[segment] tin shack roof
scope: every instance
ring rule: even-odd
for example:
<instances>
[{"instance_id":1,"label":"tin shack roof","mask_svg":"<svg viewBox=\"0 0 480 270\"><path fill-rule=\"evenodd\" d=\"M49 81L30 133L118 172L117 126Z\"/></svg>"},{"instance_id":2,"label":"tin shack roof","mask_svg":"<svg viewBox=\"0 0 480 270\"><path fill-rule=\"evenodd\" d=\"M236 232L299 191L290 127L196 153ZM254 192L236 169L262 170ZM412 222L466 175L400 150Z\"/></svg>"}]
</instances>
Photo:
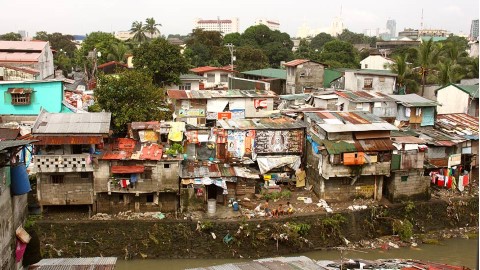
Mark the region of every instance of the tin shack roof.
<instances>
[{"instance_id":1,"label":"tin shack roof","mask_svg":"<svg viewBox=\"0 0 480 270\"><path fill-rule=\"evenodd\" d=\"M336 111L324 111L322 112L305 112L304 114L307 121L311 121L327 132L334 133L347 132L370 131L378 130L379 131L387 131L398 130L396 127L376 116L370 113L361 111L350 112Z\"/></svg>"},{"instance_id":2,"label":"tin shack roof","mask_svg":"<svg viewBox=\"0 0 480 270\"><path fill-rule=\"evenodd\" d=\"M59 134L72 135L79 134L108 135L110 126L111 113L107 112L87 113L70 113L72 114L64 113L49 113L43 110L38 116L31 133L35 135L48 134L52 134L61 135Z\"/></svg>"},{"instance_id":3,"label":"tin shack roof","mask_svg":"<svg viewBox=\"0 0 480 270\"><path fill-rule=\"evenodd\" d=\"M216 122L218 126L224 129L254 130L267 129L274 130L297 129L301 129L305 128L305 124L303 122L297 121L287 117L282 117L278 118L272 118L250 119L242 119L220 120Z\"/></svg>"},{"instance_id":4,"label":"tin shack roof","mask_svg":"<svg viewBox=\"0 0 480 270\"><path fill-rule=\"evenodd\" d=\"M435 128L440 130L449 134L453 134L461 136L467 139L479 140L479 118L471 116L467 114L459 113L454 114L444 114L438 115L435 124Z\"/></svg>"},{"instance_id":5,"label":"tin shack roof","mask_svg":"<svg viewBox=\"0 0 480 270\"><path fill-rule=\"evenodd\" d=\"M354 103L361 102L395 102L395 100L384 94L380 92L355 91L335 91L335 94L348 100L351 102L356 102Z\"/></svg>"},{"instance_id":6,"label":"tin shack roof","mask_svg":"<svg viewBox=\"0 0 480 270\"><path fill-rule=\"evenodd\" d=\"M406 107L435 107L440 104L435 101L428 99L425 98L416 94L408 94L404 95L389 95L389 97L395 100L400 104Z\"/></svg>"},{"instance_id":7,"label":"tin shack roof","mask_svg":"<svg viewBox=\"0 0 480 270\"><path fill-rule=\"evenodd\" d=\"M167 90L167 94L169 98L174 99L200 99L223 98L245 98L264 97L268 97L272 98L277 97L276 93L272 91L264 90Z\"/></svg>"}]
</instances>

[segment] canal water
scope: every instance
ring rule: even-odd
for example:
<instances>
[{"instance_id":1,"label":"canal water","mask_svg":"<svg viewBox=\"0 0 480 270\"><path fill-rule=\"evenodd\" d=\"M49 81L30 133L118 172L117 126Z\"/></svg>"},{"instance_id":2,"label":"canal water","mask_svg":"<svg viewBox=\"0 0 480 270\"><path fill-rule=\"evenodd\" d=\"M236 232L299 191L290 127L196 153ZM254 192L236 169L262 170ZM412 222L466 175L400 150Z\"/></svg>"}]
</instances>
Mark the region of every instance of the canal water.
<instances>
[{"instance_id":1,"label":"canal water","mask_svg":"<svg viewBox=\"0 0 480 270\"><path fill-rule=\"evenodd\" d=\"M434 262L465 266L474 269L477 267L477 258L479 244L478 239L473 240L456 238L442 241L439 245L421 245L414 248L412 247L386 250L368 250L354 251L350 250L341 252L337 250L324 251L324 250L298 254L292 254L289 256L298 256L303 255L315 260L339 260L343 256L344 258L379 259L394 258L415 259ZM151 260L148 259L144 260L132 260L128 261L122 260L117 260L116 270L122 270L133 269L137 270L158 269L178 270L189 268L209 266L246 261L251 261L244 259L153 259Z\"/></svg>"}]
</instances>

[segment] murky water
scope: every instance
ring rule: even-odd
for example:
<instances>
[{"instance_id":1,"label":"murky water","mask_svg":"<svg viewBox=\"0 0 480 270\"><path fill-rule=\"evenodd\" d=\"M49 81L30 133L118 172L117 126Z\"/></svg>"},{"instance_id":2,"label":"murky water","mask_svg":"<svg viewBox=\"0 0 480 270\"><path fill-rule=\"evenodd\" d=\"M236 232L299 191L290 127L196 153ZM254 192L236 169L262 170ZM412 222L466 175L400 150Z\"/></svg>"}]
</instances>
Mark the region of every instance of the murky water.
<instances>
[{"instance_id":1,"label":"murky water","mask_svg":"<svg viewBox=\"0 0 480 270\"><path fill-rule=\"evenodd\" d=\"M395 258L416 259L435 262L466 266L472 269L477 268L478 240L458 239L450 239L442 241L440 245L424 245L414 248L403 248L386 250L348 251L344 251L343 254L339 251L317 251L299 254L290 254L294 256L304 255L315 260L339 260L342 255L346 258L380 259L385 258ZM137 260L127 261L121 260L117 261L116 269L121 270L133 269L137 270L158 269L164 269L173 270L215 265L245 261L251 260L237 259L173 259L171 260Z\"/></svg>"}]
</instances>

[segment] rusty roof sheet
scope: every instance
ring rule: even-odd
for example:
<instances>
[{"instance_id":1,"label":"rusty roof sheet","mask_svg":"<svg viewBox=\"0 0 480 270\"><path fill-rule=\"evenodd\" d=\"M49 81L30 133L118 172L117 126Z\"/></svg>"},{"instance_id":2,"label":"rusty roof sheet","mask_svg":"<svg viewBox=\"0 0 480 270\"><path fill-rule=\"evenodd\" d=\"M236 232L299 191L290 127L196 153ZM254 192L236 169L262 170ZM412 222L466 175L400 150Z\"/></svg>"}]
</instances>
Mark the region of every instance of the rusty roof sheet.
<instances>
[{"instance_id":1,"label":"rusty roof sheet","mask_svg":"<svg viewBox=\"0 0 480 270\"><path fill-rule=\"evenodd\" d=\"M0 141L9 140L14 140L18 137L20 130L21 129L15 128L17 129L11 128L0 128Z\"/></svg>"},{"instance_id":2,"label":"rusty roof sheet","mask_svg":"<svg viewBox=\"0 0 480 270\"><path fill-rule=\"evenodd\" d=\"M414 136L394 136L396 137L391 137L391 139L394 143L398 143L415 144L423 144L427 142L424 139L418 138Z\"/></svg>"},{"instance_id":3,"label":"rusty roof sheet","mask_svg":"<svg viewBox=\"0 0 480 270\"><path fill-rule=\"evenodd\" d=\"M195 161L185 161L181 164L180 177L183 178L199 178L208 177L217 178L222 176L219 170L218 164L212 163L205 161L193 162Z\"/></svg>"},{"instance_id":4,"label":"rusty roof sheet","mask_svg":"<svg viewBox=\"0 0 480 270\"><path fill-rule=\"evenodd\" d=\"M471 116L467 114L459 113L455 114L444 114L438 115L435 123L435 127L447 133L451 134L455 134L464 137L468 139L474 139L478 140L479 132L479 118Z\"/></svg>"},{"instance_id":5,"label":"rusty roof sheet","mask_svg":"<svg viewBox=\"0 0 480 270\"><path fill-rule=\"evenodd\" d=\"M28 269L43 270L76 270L93 269L112 270L115 268L117 257L91 257L89 258L67 258L47 259L43 259L38 262L34 264L29 266Z\"/></svg>"},{"instance_id":6,"label":"rusty roof sheet","mask_svg":"<svg viewBox=\"0 0 480 270\"><path fill-rule=\"evenodd\" d=\"M218 167L222 177L232 177L236 176L235 172L234 167L230 166L230 164L218 164Z\"/></svg>"},{"instance_id":7,"label":"rusty roof sheet","mask_svg":"<svg viewBox=\"0 0 480 270\"><path fill-rule=\"evenodd\" d=\"M116 173L120 174L127 173L125 174L132 173L143 173L145 169L145 167L141 165L123 166L117 166L113 165L112 167L111 165L111 173Z\"/></svg>"},{"instance_id":8,"label":"rusty roof sheet","mask_svg":"<svg viewBox=\"0 0 480 270\"><path fill-rule=\"evenodd\" d=\"M361 111L351 112L329 111L322 112L304 112L305 117L309 119L327 132L335 133L342 132L351 132L375 130L383 130L387 131L398 130L396 127L376 116L370 113Z\"/></svg>"},{"instance_id":9,"label":"rusty roof sheet","mask_svg":"<svg viewBox=\"0 0 480 270\"><path fill-rule=\"evenodd\" d=\"M222 71L230 73L234 73L235 72L234 70L223 67L216 67L208 66L204 66L202 67L198 67L190 69L190 71L198 74L202 74L207 72L218 71Z\"/></svg>"},{"instance_id":10,"label":"rusty roof sheet","mask_svg":"<svg viewBox=\"0 0 480 270\"><path fill-rule=\"evenodd\" d=\"M389 97L395 100L400 104L406 107L435 107L440 104L435 101L428 99L425 98L416 94L408 94L404 95L389 95Z\"/></svg>"},{"instance_id":11,"label":"rusty roof sheet","mask_svg":"<svg viewBox=\"0 0 480 270\"><path fill-rule=\"evenodd\" d=\"M296 59L285 63L284 66L291 67L292 67L311 61L307 59Z\"/></svg>"},{"instance_id":12,"label":"rusty roof sheet","mask_svg":"<svg viewBox=\"0 0 480 270\"><path fill-rule=\"evenodd\" d=\"M131 124L131 128L134 130L158 130L160 127L160 122L156 121L152 121L150 122L132 122Z\"/></svg>"},{"instance_id":13,"label":"rusty roof sheet","mask_svg":"<svg viewBox=\"0 0 480 270\"><path fill-rule=\"evenodd\" d=\"M163 150L158 144L149 144L151 145L146 145L142 146L140 157L140 160L159 160L162 158Z\"/></svg>"},{"instance_id":14,"label":"rusty roof sheet","mask_svg":"<svg viewBox=\"0 0 480 270\"><path fill-rule=\"evenodd\" d=\"M380 92L355 91L335 91L335 94L344 98L352 102L358 103L359 102L395 102L395 100L384 94Z\"/></svg>"},{"instance_id":15,"label":"rusty roof sheet","mask_svg":"<svg viewBox=\"0 0 480 270\"><path fill-rule=\"evenodd\" d=\"M426 127L428 128L420 128L413 130L414 132L418 134L419 138L423 139L427 142L425 143L428 144L438 146L452 146L465 141L468 140L463 137L455 134L449 134L440 130L430 127Z\"/></svg>"},{"instance_id":16,"label":"rusty roof sheet","mask_svg":"<svg viewBox=\"0 0 480 270\"><path fill-rule=\"evenodd\" d=\"M40 134L63 134L67 135L84 134L88 134L92 135L95 134L108 135L110 127L111 113L107 112L87 113L49 113L43 110L38 116L31 133L35 135Z\"/></svg>"},{"instance_id":17,"label":"rusty roof sheet","mask_svg":"<svg viewBox=\"0 0 480 270\"><path fill-rule=\"evenodd\" d=\"M12 148L20 146L24 146L32 143L36 141L34 140L6 140L4 141L0 141L0 151L2 151L9 148Z\"/></svg>"},{"instance_id":18,"label":"rusty roof sheet","mask_svg":"<svg viewBox=\"0 0 480 270\"><path fill-rule=\"evenodd\" d=\"M274 129L278 130L287 129L301 129L305 128L305 123L298 121L296 121L288 117L281 117L277 118L272 118L250 119L239 119L221 120L217 121L217 125L222 128L227 129L252 130L263 129Z\"/></svg>"},{"instance_id":19,"label":"rusty roof sheet","mask_svg":"<svg viewBox=\"0 0 480 270\"><path fill-rule=\"evenodd\" d=\"M117 138L115 141L113 148L122 151L132 152L135 148L135 146L137 142L136 140L129 138Z\"/></svg>"},{"instance_id":20,"label":"rusty roof sheet","mask_svg":"<svg viewBox=\"0 0 480 270\"><path fill-rule=\"evenodd\" d=\"M103 137L101 136L82 135L78 136L60 136L38 135L34 135L32 136L35 140L39 140L34 144L37 145L64 145L71 144L75 145L82 144L99 144L103 142Z\"/></svg>"},{"instance_id":21,"label":"rusty roof sheet","mask_svg":"<svg viewBox=\"0 0 480 270\"><path fill-rule=\"evenodd\" d=\"M36 75L40 73L41 72L37 70L30 67L18 67L6 64L0 64L0 67L5 67L3 68L19 71L24 72L29 74Z\"/></svg>"},{"instance_id":22,"label":"rusty roof sheet","mask_svg":"<svg viewBox=\"0 0 480 270\"><path fill-rule=\"evenodd\" d=\"M355 140L354 143L358 151L388 151L396 149L393 145L391 140L389 139L369 139L367 140Z\"/></svg>"},{"instance_id":23,"label":"rusty roof sheet","mask_svg":"<svg viewBox=\"0 0 480 270\"><path fill-rule=\"evenodd\" d=\"M169 98L174 99L200 99L223 98L252 98L259 97L274 98L278 96L275 92L267 90L167 90L167 94Z\"/></svg>"},{"instance_id":24,"label":"rusty roof sheet","mask_svg":"<svg viewBox=\"0 0 480 270\"><path fill-rule=\"evenodd\" d=\"M120 151L107 151L102 153L99 159L106 160L123 160L130 159L131 153L132 152Z\"/></svg>"}]
</instances>

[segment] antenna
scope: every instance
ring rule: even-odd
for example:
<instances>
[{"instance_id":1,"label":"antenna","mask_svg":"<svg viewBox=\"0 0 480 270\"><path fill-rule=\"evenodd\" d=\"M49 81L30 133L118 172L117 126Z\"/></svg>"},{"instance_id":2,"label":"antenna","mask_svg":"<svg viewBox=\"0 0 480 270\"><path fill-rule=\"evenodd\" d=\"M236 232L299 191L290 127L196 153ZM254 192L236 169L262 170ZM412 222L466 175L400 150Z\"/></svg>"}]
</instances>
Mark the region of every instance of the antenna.
<instances>
[{"instance_id":1,"label":"antenna","mask_svg":"<svg viewBox=\"0 0 480 270\"><path fill-rule=\"evenodd\" d=\"M342 16L342 12L343 6L341 4L340 13L340 19Z\"/></svg>"},{"instance_id":2,"label":"antenna","mask_svg":"<svg viewBox=\"0 0 480 270\"><path fill-rule=\"evenodd\" d=\"M221 30L221 23L220 18L221 17L217 16L218 30L221 34L222 31Z\"/></svg>"},{"instance_id":3,"label":"antenna","mask_svg":"<svg viewBox=\"0 0 480 270\"><path fill-rule=\"evenodd\" d=\"M423 7L422 9L421 18L421 22L420 29L423 30Z\"/></svg>"}]
</instances>

